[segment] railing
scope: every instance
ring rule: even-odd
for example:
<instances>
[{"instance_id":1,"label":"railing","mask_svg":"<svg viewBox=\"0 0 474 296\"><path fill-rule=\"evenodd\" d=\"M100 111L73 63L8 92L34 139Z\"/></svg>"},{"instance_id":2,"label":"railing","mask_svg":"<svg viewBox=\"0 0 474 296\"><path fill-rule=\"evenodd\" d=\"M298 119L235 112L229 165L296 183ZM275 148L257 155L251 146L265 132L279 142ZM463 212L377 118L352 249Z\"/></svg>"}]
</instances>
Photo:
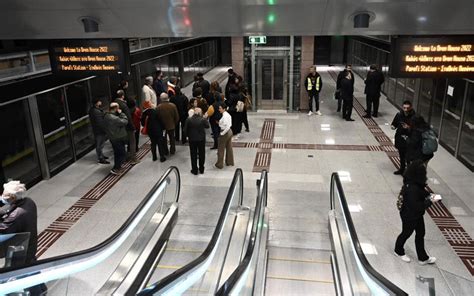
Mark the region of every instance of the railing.
<instances>
[{"instance_id":1,"label":"railing","mask_svg":"<svg viewBox=\"0 0 474 296\"><path fill-rule=\"evenodd\" d=\"M214 232L208 245L202 254L190 263L179 269L157 282L149 286L137 294L140 295L180 295L192 286L196 281L200 279L207 270L213 259L222 236L225 224L232 206L236 204L236 208L242 205L243 197L243 174L241 169L236 169L235 173L224 204L222 211L220 215Z\"/></svg>"},{"instance_id":2,"label":"railing","mask_svg":"<svg viewBox=\"0 0 474 296\"><path fill-rule=\"evenodd\" d=\"M267 227L264 223L264 218L265 208L267 204L268 180L267 172L264 170L261 174L257 196L253 221L252 224L252 229L248 243L247 250L240 264L219 289L215 295L223 296L224 295L252 295L253 285L247 286L245 287L252 289L249 291L241 291L248 279L250 279L252 283L254 282L257 260L261 254L258 254L263 227Z\"/></svg>"},{"instance_id":3,"label":"railing","mask_svg":"<svg viewBox=\"0 0 474 296\"><path fill-rule=\"evenodd\" d=\"M29 265L2 269L0 276L0 293L1 295L18 291L32 286L66 277L71 274L79 272L95 266L106 259L116 251L127 239L148 212L153 205L162 212L165 205L178 202L180 190L180 176L177 167L170 167L163 175L133 212L116 232L107 239L98 245L88 249L64 255L43 259ZM167 188L171 181L171 176L172 172L175 176L176 186L172 200L167 202L166 192ZM157 199L164 193L163 200Z\"/></svg>"},{"instance_id":4,"label":"railing","mask_svg":"<svg viewBox=\"0 0 474 296\"><path fill-rule=\"evenodd\" d=\"M409 295L377 272L370 264L364 254L361 246L353 223L338 173L333 173L331 177L330 198L330 202L331 210L329 216L333 246L335 254L336 266L336 272L335 276L337 285L341 290L343 295Z\"/></svg>"}]
</instances>

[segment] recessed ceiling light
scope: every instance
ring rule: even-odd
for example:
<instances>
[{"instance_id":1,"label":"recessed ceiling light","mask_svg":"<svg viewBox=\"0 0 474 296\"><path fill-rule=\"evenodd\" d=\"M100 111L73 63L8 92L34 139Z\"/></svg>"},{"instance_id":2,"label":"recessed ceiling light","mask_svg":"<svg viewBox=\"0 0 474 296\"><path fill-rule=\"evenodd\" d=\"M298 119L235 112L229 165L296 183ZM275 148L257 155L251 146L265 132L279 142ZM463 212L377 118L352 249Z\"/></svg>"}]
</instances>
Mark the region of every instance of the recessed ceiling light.
<instances>
[{"instance_id":1,"label":"recessed ceiling light","mask_svg":"<svg viewBox=\"0 0 474 296\"><path fill-rule=\"evenodd\" d=\"M421 16L416 19L420 22L426 22L427 21L427 17L425 16Z\"/></svg>"}]
</instances>

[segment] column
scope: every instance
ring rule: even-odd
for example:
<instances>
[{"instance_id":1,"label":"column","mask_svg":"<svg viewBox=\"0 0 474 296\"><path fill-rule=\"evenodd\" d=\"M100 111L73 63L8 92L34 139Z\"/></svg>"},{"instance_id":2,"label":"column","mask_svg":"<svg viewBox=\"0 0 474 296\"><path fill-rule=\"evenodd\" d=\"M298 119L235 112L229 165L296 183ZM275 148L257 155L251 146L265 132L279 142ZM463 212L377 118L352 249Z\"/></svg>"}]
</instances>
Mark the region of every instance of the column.
<instances>
[{"instance_id":1,"label":"column","mask_svg":"<svg viewBox=\"0 0 474 296\"><path fill-rule=\"evenodd\" d=\"M314 65L314 36L302 36L301 59L301 65L300 69L301 73L300 90L300 110L308 110L308 103L309 101L307 93L304 87L304 82L305 78L309 72L309 67Z\"/></svg>"},{"instance_id":2,"label":"column","mask_svg":"<svg viewBox=\"0 0 474 296\"><path fill-rule=\"evenodd\" d=\"M244 79L245 81L244 72L244 37L232 37L231 42L231 46L232 66L233 70L239 75L241 75Z\"/></svg>"}]
</instances>

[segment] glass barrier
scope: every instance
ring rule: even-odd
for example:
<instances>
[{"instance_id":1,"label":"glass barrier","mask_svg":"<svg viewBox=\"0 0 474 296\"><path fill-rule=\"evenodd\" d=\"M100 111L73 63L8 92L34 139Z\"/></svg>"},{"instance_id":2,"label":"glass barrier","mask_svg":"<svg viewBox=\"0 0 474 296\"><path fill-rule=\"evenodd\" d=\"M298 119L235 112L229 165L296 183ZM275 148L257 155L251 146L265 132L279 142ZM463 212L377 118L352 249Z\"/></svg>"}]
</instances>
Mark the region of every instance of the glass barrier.
<instances>
[{"instance_id":1,"label":"glass barrier","mask_svg":"<svg viewBox=\"0 0 474 296\"><path fill-rule=\"evenodd\" d=\"M355 230L341 183L337 173L333 173L331 179L331 191L330 195L331 203L331 210L335 218L337 226L337 233L344 258L336 258L338 261L342 259L347 269L347 275L353 295L409 295L389 281L373 269L366 258L361 247Z\"/></svg>"},{"instance_id":2,"label":"glass barrier","mask_svg":"<svg viewBox=\"0 0 474 296\"><path fill-rule=\"evenodd\" d=\"M171 206L176 207L180 191L180 178L178 169L171 166L150 191L139 205L116 232L100 244L88 249L50 258L39 260L31 264L22 264L6 266L0 270L0 295L14 292L35 294L34 289L40 285L52 295L94 295L115 270L122 259L126 257L130 265L133 265L148 241L155 233L157 228L169 212ZM168 238L160 236L160 243L164 243ZM154 225L155 231L150 228L150 223ZM148 237L143 236L145 229ZM99 227L93 231L102 231ZM5 245L0 241L0 246Z\"/></svg>"},{"instance_id":3,"label":"glass barrier","mask_svg":"<svg viewBox=\"0 0 474 296\"><path fill-rule=\"evenodd\" d=\"M228 194L214 232L208 245L202 254L197 258L188 264L169 275L148 286L137 294L140 295L180 295L184 293L192 295L197 294L213 294L217 289L220 273L226 256L215 255L226 249L230 239L236 214L242 204L243 190L243 177L241 169L236 169ZM202 280L206 280L205 290L195 289L194 285ZM152 275L150 282L157 281Z\"/></svg>"}]
</instances>

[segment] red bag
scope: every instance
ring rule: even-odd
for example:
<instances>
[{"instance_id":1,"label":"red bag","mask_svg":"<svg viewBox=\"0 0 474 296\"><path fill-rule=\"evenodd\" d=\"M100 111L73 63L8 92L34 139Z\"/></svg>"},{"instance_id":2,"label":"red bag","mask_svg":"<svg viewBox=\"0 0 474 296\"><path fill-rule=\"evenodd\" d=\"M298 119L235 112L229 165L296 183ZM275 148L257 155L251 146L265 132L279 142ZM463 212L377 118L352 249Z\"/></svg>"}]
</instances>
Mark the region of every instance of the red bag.
<instances>
[{"instance_id":1,"label":"red bag","mask_svg":"<svg viewBox=\"0 0 474 296\"><path fill-rule=\"evenodd\" d=\"M142 128L141 130L141 134L146 135L148 135L148 115L145 120L145 124Z\"/></svg>"}]
</instances>

